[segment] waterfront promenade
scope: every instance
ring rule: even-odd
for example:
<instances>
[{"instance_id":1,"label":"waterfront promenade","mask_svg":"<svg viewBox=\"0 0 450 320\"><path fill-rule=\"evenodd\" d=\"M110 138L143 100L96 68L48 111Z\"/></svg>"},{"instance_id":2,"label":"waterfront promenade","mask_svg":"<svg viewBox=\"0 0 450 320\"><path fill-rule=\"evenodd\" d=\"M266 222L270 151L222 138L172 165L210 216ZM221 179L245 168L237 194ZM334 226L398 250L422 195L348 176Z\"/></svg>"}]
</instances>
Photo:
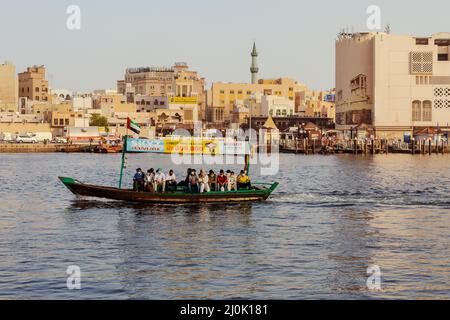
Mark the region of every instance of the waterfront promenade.
<instances>
[{"instance_id":1,"label":"waterfront promenade","mask_svg":"<svg viewBox=\"0 0 450 320\"><path fill-rule=\"evenodd\" d=\"M9 144L0 144L0 153L44 153L67 152L86 152L87 149L89 149L89 144L85 145L53 144L45 144L41 143L35 144L25 144L15 143Z\"/></svg>"}]
</instances>

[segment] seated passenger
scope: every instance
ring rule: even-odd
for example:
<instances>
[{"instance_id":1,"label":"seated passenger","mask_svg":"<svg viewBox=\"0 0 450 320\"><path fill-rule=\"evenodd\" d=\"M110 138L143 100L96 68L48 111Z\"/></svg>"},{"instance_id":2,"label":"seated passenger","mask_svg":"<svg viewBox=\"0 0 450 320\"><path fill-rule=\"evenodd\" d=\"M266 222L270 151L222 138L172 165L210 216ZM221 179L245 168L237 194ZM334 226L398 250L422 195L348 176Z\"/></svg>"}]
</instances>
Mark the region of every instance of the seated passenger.
<instances>
[{"instance_id":1,"label":"seated passenger","mask_svg":"<svg viewBox=\"0 0 450 320\"><path fill-rule=\"evenodd\" d=\"M237 191L237 186L236 182L237 180L234 172L231 172L228 183L228 191Z\"/></svg>"},{"instance_id":2,"label":"seated passenger","mask_svg":"<svg viewBox=\"0 0 450 320\"><path fill-rule=\"evenodd\" d=\"M166 179L165 175L162 171L161 169L157 169L155 177L155 190L157 193L160 189L163 194L165 191L165 187Z\"/></svg>"},{"instance_id":3,"label":"seated passenger","mask_svg":"<svg viewBox=\"0 0 450 320\"><path fill-rule=\"evenodd\" d=\"M198 178L200 189L200 193L206 192L210 192L209 181L208 175L203 171L205 170L200 170L199 176Z\"/></svg>"},{"instance_id":4,"label":"seated passenger","mask_svg":"<svg viewBox=\"0 0 450 320\"><path fill-rule=\"evenodd\" d=\"M145 176L141 168L138 168L133 178L133 190L138 192L144 190L144 182Z\"/></svg>"},{"instance_id":5,"label":"seated passenger","mask_svg":"<svg viewBox=\"0 0 450 320\"><path fill-rule=\"evenodd\" d=\"M195 169L194 169L190 171L192 172L191 173L189 177L188 188L189 192L199 192L199 184L198 186L199 180Z\"/></svg>"},{"instance_id":6,"label":"seated passenger","mask_svg":"<svg viewBox=\"0 0 450 320\"><path fill-rule=\"evenodd\" d=\"M244 170L241 170L240 174L237 178L237 189L240 190L250 189L251 187L251 183L250 179L247 175Z\"/></svg>"},{"instance_id":7,"label":"seated passenger","mask_svg":"<svg viewBox=\"0 0 450 320\"><path fill-rule=\"evenodd\" d=\"M154 192L155 190L155 184L154 186L155 180L155 176L154 169L152 168L148 170L146 175L145 178L145 190L148 192Z\"/></svg>"},{"instance_id":8,"label":"seated passenger","mask_svg":"<svg viewBox=\"0 0 450 320\"><path fill-rule=\"evenodd\" d=\"M228 186L228 181L227 177L224 173L224 170L220 170L220 173L217 179L218 190L223 192L228 189L227 184Z\"/></svg>"},{"instance_id":9,"label":"seated passenger","mask_svg":"<svg viewBox=\"0 0 450 320\"><path fill-rule=\"evenodd\" d=\"M208 180L209 186L211 191L217 191L217 176L213 170L211 170L209 171Z\"/></svg>"},{"instance_id":10,"label":"seated passenger","mask_svg":"<svg viewBox=\"0 0 450 320\"><path fill-rule=\"evenodd\" d=\"M170 191L176 191L177 185L176 177L173 170L170 170L168 175L166 179L166 181L167 189Z\"/></svg>"}]
</instances>

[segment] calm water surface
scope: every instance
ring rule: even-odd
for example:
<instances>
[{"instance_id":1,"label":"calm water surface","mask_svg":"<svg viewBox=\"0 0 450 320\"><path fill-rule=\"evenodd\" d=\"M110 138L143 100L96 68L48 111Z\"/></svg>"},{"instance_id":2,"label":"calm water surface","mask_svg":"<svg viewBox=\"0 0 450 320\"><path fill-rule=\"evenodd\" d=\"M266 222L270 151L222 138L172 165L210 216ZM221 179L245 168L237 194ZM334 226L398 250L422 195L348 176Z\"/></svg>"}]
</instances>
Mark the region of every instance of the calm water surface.
<instances>
[{"instance_id":1,"label":"calm water surface","mask_svg":"<svg viewBox=\"0 0 450 320\"><path fill-rule=\"evenodd\" d=\"M281 155L279 176L264 180L278 180L282 185L267 203L219 205L146 206L88 199L76 199L57 179L58 175L73 176L82 181L116 186L121 155L61 154L0 154L0 298L77 299L111 298L124 299L248 298L252 299L381 298L450 298L450 156L434 156L384 155L363 158L350 155L328 156ZM131 176L135 167L170 167L170 158L163 155L130 155L126 175ZM82 275L82 290L68 291L66 268L71 265L79 265ZM375 292L366 287L368 265L378 265L381 269L382 290ZM182 166L175 169L180 177L187 168Z\"/></svg>"}]
</instances>

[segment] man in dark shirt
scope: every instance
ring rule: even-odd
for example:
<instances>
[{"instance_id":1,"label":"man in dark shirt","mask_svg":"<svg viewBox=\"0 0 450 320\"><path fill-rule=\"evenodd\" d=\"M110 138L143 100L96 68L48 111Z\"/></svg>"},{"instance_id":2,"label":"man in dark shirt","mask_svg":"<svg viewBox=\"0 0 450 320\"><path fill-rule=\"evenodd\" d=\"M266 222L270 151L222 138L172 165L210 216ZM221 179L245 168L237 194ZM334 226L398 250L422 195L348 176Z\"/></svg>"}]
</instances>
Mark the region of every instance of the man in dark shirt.
<instances>
[{"instance_id":1,"label":"man in dark shirt","mask_svg":"<svg viewBox=\"0 0 450 320\"><path fill-rule=\"evenodd\" d=\"M145 176L141 168L137 168L136 172L133 179L133 190L138 192L144 190L144 184Z\"/></svg>"}]
</instances>

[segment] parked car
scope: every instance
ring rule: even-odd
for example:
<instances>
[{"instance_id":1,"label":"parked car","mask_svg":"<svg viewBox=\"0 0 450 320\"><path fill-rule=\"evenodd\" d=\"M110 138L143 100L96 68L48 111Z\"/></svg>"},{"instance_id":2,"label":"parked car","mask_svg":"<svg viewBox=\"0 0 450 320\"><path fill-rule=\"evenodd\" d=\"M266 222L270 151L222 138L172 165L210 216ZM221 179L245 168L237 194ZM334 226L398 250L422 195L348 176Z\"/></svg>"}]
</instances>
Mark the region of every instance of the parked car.
<instances>
[{"instance_id":1,"label":"parked car","mask_svg":"<svg viewBox=\"0 0 450 320\"><path fill-rule=\"evenodd\" d=\"M5 143L10 143L14 141L13 135L11 133L7 132L1 132L0 135L0 141L4 142Z\"/></svg>"},{"instance_id":2,"label":"parked car","mask_svg":"<svg viewBox=\"0 0 450 320\"><path fill-rule=\"evenodd\" d=\"M16 143L33 143L33 144L38 142L36 137L27 135L18 135L15 140Z\"/></svg>"},{"instance_id":3,"label":"parked car","mask_svg":"<svg viewBox=\"0 0 450 320\"><path fill-rule=\"evenodd\" d=\"M55 137L56 138L52 141L55 143L62 144L67 144L67 139L63 137Z\"/></svg>"}]
</instances>

